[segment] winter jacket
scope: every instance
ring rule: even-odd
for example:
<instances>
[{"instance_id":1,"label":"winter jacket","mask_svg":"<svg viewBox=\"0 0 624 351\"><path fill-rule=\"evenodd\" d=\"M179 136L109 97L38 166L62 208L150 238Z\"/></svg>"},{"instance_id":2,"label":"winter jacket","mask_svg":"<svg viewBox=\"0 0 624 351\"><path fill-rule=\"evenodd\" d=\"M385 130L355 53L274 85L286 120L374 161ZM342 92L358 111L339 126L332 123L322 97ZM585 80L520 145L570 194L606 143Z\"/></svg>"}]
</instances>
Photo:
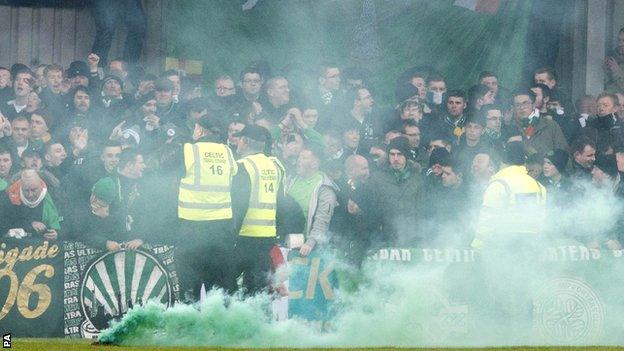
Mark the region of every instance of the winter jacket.
<instances>
[{"instance_id":1,"label":"winter jacket","mask_svg":"<svg viewBox=\"0 0 624 351\"><path fill-rule=\"evenodd\" d=\"M336 193L338 190L337 186L324 174L322 174L322 179L315 188L308 207L307 220L305 232L306 242L311 240L313 244L326 244L329 240L329 228L333 213L337 205L337 200ZM288 192L299 177L295 176L287 180L286 185L286 192Z\"/></svg>"}]
</instances>

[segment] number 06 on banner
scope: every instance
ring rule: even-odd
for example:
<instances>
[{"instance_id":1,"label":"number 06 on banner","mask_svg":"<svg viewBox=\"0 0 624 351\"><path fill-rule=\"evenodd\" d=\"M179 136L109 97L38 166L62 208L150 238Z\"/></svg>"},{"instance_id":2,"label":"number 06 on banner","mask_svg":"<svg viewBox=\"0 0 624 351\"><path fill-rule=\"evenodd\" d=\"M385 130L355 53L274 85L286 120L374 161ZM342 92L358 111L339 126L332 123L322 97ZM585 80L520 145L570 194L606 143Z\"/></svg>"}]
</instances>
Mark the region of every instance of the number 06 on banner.
<instances>
[{"instance_id":1,"label":"number 06 on banner","mask_svg":"<svg viewBox=\"0 0 624 351\"><path fill-rule=\"evenodd\" d=\"M15 272L6 268L0 271L0 282L5 278L9 280L10 288L7 298L0 311L0 320L6 316L17 301L17 306L18 310L23 317L31 319L38 317L46 311L50 305L51 301L51 289L45 284L35 283L37 276L43 273L46 278L52 278L55 273L54 267L48 264L42 264L31 269L25 276L21 285ZM33 310L29 310L29 301L32 293L38 294L38 300L36 306Z\"/></svg>"}]
</instances>

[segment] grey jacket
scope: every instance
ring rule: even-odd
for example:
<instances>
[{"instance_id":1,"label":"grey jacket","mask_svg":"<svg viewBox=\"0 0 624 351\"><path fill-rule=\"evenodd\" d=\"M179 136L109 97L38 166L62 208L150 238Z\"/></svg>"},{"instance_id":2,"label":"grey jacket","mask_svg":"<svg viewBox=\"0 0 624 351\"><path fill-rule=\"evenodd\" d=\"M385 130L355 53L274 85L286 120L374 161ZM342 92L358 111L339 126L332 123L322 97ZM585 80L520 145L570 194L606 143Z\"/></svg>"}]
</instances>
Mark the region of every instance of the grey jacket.
<instances>
[{"instance_id":1,"label":"grey jacket","mask_svg":"<svg viewBox=\"0 0 624 351\"><path fill-rule=\"evenodd\" d=\"M338 189L334 182L323 173L322 179L315 188L308 207L307 220L305 232L306 244L310 244L313 248L317 244L326 244L329 240L329 226L335 209L337 205L337 200L336 193ZM296 176L292 176L287 179L285 191L288 193L295 182L300 177Z\"/></svg>"}]
</instances>

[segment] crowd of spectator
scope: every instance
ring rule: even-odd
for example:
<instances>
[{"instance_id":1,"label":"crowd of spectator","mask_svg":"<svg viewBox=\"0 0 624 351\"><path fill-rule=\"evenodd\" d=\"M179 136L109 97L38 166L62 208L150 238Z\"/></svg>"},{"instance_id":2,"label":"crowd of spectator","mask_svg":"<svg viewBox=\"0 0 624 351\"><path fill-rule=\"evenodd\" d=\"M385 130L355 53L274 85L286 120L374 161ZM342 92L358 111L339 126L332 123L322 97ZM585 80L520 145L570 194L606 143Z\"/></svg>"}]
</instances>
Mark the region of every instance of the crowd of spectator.
<instances>
[{"instance_id":1,"label":"crowd of spectator","mask_svg":"<svg viewBox=\"0 0 624 351\"><path fill-rule=\"evenodd\" d=\"M272 73L275 69L264 61L252 62L236 76L223 75L207 86L177 70L168 70L156 76L116 58L103 67L95 53L66 67L53 64L30 66L18 63L0 70L0 225L1 235L41 237L47 240L80 240L106 250L135 249L147 242L173 243L178 231L178 189L184 173L183 144L191 140L197 123L217 134L236 156L239 134L248 124L267 128L272 138L272 149L264 151L278 158L286 169L285 196L279 209L278 234L300 233L314 239L307 249L312 251L315 245L332 245L358 264L369 249L383 245L419 247L469 247L482 196L492 176L505 166L504 151L508 142L523 142L528 173L546 187L550 207L563 208L593 189L608 189L616 202L624 196L620 173L624 170L624 92L620 87L624 40L620 40L619 55L606 61L610 76L607 90L596 97L584 94L574 101L560 87L556 71L547 67L535 70L532 87L510 90L501 85L495 72L484 71L468 90L447 86L444 74L429 67L413 67L396 79L394 108L379 108L375 102L375 87L369 86L370 71L327 63L318 66L307 85L288 76ZM593 247L621 248L619 228L598 237L578 239ZM206 127L205 117L218 122ZM312 197L306 189L317 187Z\"/></svg>"}]
</instances>

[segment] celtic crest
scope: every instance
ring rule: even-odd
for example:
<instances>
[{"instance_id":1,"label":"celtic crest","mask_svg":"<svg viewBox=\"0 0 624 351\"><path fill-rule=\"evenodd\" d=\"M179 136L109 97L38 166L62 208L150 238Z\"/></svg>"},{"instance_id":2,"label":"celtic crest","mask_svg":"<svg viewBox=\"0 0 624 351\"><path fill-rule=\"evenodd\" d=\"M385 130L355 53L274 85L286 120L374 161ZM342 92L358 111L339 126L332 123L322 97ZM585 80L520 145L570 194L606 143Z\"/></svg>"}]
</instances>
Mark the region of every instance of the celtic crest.
<instances>
[{"instance_id":1,"label":"celtic crest","mask_svg":"<svg viewBox=\"0 0 624 351\"><path fill-rule=\"evenodd\" d=\"M558 278L549 282L534 301L534 325L537 333L547 340L558 342L568 343L581 341L586 342L599 338L603 332L604 316L604 309L598 296L589 285L582 281L571 278Z\"/></svg>"}]
</instances>

